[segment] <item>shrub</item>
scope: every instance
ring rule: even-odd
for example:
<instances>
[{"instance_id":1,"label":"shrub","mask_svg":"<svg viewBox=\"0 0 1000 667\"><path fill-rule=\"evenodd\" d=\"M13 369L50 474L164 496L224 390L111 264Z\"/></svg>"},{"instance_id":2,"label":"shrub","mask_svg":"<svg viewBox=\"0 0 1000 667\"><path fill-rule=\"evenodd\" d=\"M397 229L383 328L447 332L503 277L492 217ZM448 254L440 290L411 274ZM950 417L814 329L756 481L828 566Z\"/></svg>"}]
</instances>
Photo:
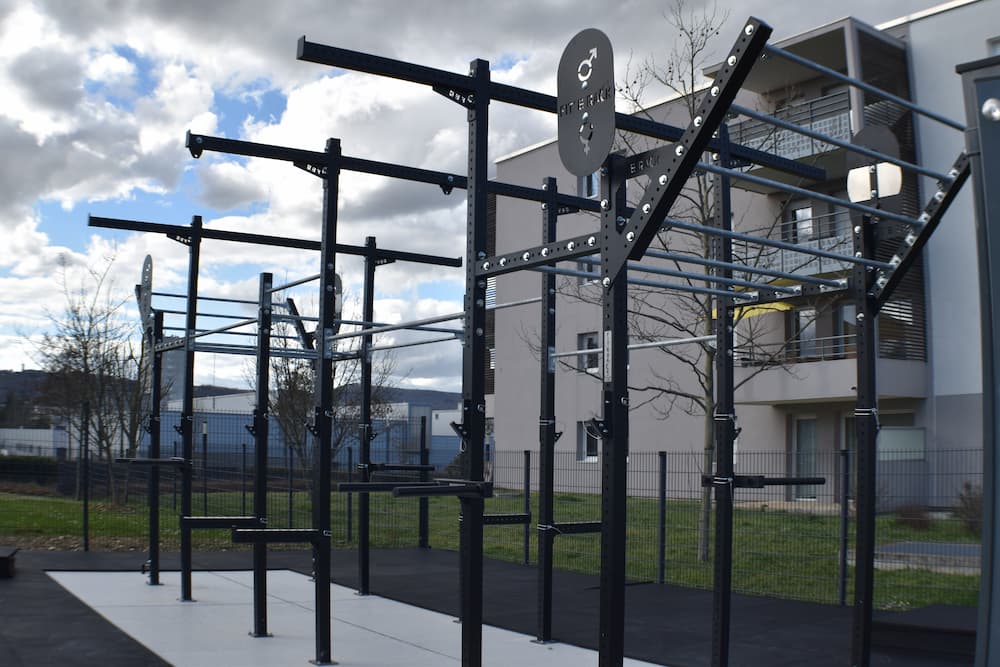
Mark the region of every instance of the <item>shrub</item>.
<instances>
[{"instance_id":1,"label":"shrub","mask_svg":"<svg viewBox=\"0 0 1000 667\"><path fill-rule=\"evenodd\" d=\"M896 522L901 525L914 530L925 531L930 529L931 525L931 519L929 513L921 506L914 504L910 504L899 507L896 512Z\"/></svg>"},{"instance_id":2,"label":"shrub","mask_svg":"<svg viewBox=\"0 0 1000 667\"><path fill-rule=\"evenodd\" d=\"M966 481L963 485L963 490L959 495L959 502L954 514L970 532L977 536L981 536L983 504L983 495L981 486L975 486Z\"/></svg>"}]
</instances>

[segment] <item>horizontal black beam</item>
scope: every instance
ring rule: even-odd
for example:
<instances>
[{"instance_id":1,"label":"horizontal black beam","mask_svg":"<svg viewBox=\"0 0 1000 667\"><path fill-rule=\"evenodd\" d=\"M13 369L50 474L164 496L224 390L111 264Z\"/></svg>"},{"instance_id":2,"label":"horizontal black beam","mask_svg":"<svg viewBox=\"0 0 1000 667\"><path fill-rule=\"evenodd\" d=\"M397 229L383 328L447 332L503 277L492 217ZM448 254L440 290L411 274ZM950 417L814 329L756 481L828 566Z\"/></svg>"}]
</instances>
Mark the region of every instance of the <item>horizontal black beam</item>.
<instances>
[{"instance_id":1,"label":"horizontal black beam","mask_svg":"<svg viewBox=\"0 0 1000 667\"><path fill-rule=\"evenodd\" d=\"M316 241L204 228L197 231L190 227L186 226L89 216L87 225L95 227L163 234L176 237L189 238L196 235L204 239L208 239L311 250L321 250L321 243ZM456 267L462 266L463 258L453 258L377 248L374 253L377 258ZM363 246L335 244L335 252L344 254L362 256L372 254L371 250Z\"/></svg>"},{"instance_id":2,"label":"horizontal black beam","mask_svg":"<svg viewBox=\"0 0 1000 667\"><path fill-rule=\"evenodd\" d=\"M475 268L476 276L482 278L548 265L557 262L593 255L600 252L598 234L592 233L520 250L479 260Z\"/></svg>"},{"instance_id":3,"label":"horizontal black beam","mask_svg":"<svg viewBox=\"0 0 1000 667\"><path fill-rule=\"evenodd\" d=\"M416 472L427 471L429 472L435 470L435 466L431 464L396 464L374 463L368 464L358 464L357 469L362 470L367 469L371 471L411 471Z\"/></svg>"},{"instance_id":4,"label":"horizontal black beam","mask_svg":"<svg viewBox=\"0 0 1000 667\"><path fill-rule=\"evenodd\" d=\"M564 522L556 523L550 526L538 526L538 530L543 531L550 530L556 534L568 535L573 534L598 533L602 530L602 521L580 521L578 522Z\"/></svg>"},{"instance_id":5,"label":"horizontal black beam","mask_svg":"<svg viewBox=\"0 0 1000 667\"><path fill-rule=\"evenodd\" d=\"M359 492L357 493L378 492L393 492L396 488L404 486L408 487L421 486L437 486L436 482L394 481L396 482L345 482L336 484L338 492L344 493Z\"/></svg>"},{"instance_id":6,"label":"horizontal black beam","mask_svg":"<svg viewBox=\"0 0 1000 667\"><path fill-rule=\"evenodd\" d=\"M163 458L141 458L143 457L131 458L120 457L115 459L115 463L126 463L131 465L154 466L182 466L188 463L185 459L179 457Z\"/></svg>"},{"instance_id":7,"label":"horizontal black beam","mask_svg":"<svg viewBox=\"0 0 1000 667\"><path fill-rule=\"evenodd\" d=\"M180 526L195 529L255 528L263 528L266 522L255 516L182 516L180 519Z\"/></svg>"},{"instance_id":8,"label":"horizontal black beam","mask_svg":"<svg viewBox=\"0 0 1000 667\"><path fill-rule=\"evenodd\" d=\"M513 514L484 514L483 519L484 525L502 525L529 524L531 521L531 513L515 513Z\"/></svg>"},{"instance_id":9,"label":"horizontal black beam","mask_svg":"<svg viewBox=\"0 0 1000 667\"><path fill-rule=\"evenodd\" d=\"M470 76L383 57L307 41L304 35L298 42L298 59L304 61L389 77L434 87L449 89L467 95L474 92L476 84ZM808 179L820 181L826 178L825 170L743 146L734 144L729 150L733 158L769 167ZM487 91L491 101L498 101L549 113L558 113L557 97L491 81ZM615 125L617 129L672 142L677 141L684 132L681 128L622 113L615 113ZM712 140L709 144L709 150L719 150L718 141Z\"/></svg>"},{"instance_id":10,"label":"horizontal black beam","mask_svg":"<svg viewBox=\"0 0 1000 667\"><path fill-rule=\"evenodd\" d=\"M256 528L252 529L232 529L232 542L237 543L253 543L258 544L281 543L314 543L320 540L321 536L320 531L313 529L277 529Z\"/></svg>"},{"instance_id":11,"label":"horizontal black beam","mask_svg":"<svg viewBox=\"0 0 1000 667\"><path fill-rule=\"evenodd\" d=\"M493 496L493 485L489 482L457 481L445 483L436 483L427 485L416 483L412 483L402 486L398 486L391 491L394 497L414 497L447 496L489 498Z\"/></svg>"},{"instance_id":12,"label":"horizontal black beam","mask_svg":"<svg viewBox=\"0 0 1000 667\"><path fill-rule=\"evenodd\" d=\"M791 486L814 485L824 485L827 480L823 477L768 477L761 475L737 475L732 478L726 478L710 475L702 475L702 486L707 487L731 485L735 488L749 488L760 489L770 486Z\"/></svg>"}]
</instances>

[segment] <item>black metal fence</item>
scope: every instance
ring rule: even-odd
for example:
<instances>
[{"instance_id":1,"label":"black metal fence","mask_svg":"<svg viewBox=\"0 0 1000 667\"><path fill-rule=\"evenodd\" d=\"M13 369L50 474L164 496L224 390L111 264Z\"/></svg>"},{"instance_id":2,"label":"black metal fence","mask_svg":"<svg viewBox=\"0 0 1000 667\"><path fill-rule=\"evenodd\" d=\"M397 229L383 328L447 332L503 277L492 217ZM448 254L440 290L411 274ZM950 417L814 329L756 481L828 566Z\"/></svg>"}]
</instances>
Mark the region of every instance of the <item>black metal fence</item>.
<instances>
[{"instance_id":1,"label":"black metal fence","mask_svg":"<svg viewBox=\"0 0 1000 667\"><path fill-rule=\"evenodd\" d=\"M807 462L782 452L739 452L736 472L778 477L797 473L805 465L827 483L809 487L778 487L736 490L734 588L738 592L842 604L852 599L854 553L854 505L850 481L854 464L847 452L814 453ZM879 514L877 522L876 603L883 607L906 607L938 602L975 606L978 587L981 508L981 451L890 452L879 461ZM145 550L148 519L148 468L91 458L86 480L81 462L38 457L0 457L0 539L27 548L83 548L85 512L90 549ZM629 458L628 578L704 588L712 586L714 532L712 499L702 493L702 453L633 452ZM531 514L530 522L486 526L484 550L488 557L535 563L538 502L537 454L521 451L498 451L488 461L496 495L487 501L487 514ZM376 548L426 547L458 549L458 502L451 498L409 499L374 492L370 497L371 543ZM247 515L253 511L253 445L198 447L192 464L194 515ZM311 520L311 458L289 450L268 460L268 526L309 528ZM567 452L556 454L555 522L600 520L600 464ZM556 568L597 573L600 561L600 534L559 535L555 548ZM172 466L160 475L162 549L169 551L179 547L180 473ZM372 462L418 463L422 460L418 425L395 426L399 436L371 449ZM351 547L357 536L357 494L333 493L331 499L334 546ZM358 451L354 442L339 449L331 470L334 481L357 481ZM226 530L199 530L194 535L195 549L235 549ZM419 479L420 473L376 473L375 480ZM175 454L167 444L163 455Z\"/></svg>"}]
</instances>

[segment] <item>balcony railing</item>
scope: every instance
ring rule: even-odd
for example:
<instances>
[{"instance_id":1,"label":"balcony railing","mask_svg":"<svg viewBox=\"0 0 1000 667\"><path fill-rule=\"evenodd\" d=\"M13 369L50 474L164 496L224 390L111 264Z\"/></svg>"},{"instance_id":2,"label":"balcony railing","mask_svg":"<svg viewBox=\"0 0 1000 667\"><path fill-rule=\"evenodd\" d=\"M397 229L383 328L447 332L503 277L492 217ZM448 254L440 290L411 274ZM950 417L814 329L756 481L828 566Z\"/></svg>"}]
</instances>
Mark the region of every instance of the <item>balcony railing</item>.
<instances>
[{"instance_id":1,"label":"balcony railing","mask_svg":"<svg viewBox=\"0 0 1000 667\"><path fill-rule=\"evenodd\" d=\"M835 146L789 130L777 128L771 124L756 120L748 120L729 125L730 140L746 146L770 152L789 159L797 159L833 150ZM839 140L849 141L851 137L850 106L848 92L843 91L777 110L771 114L780 119Z\"/></svg>"},{"instance_id":2,"label":"balcony railing","mask_svg":"<svg viewBox=\"0 0 1000 667\"><path fill-rule=\"evenodd\" d=\"M752 233L794 243L804 249L817 249L847 255L852 254L853 242L850 230L850 220L846 212L841 212L783 223L772 230L751 230ZM758 245L747 242L734 242L733 250L736 261L758 268L811 276L843 272L852 268L847 261L816 256L809 253Z\"/></svg>"},{"instance_id":3,"label":"balcony railing","mask_svg":"<svg viewBox=\"0 0 1000 667\"><path fill-rule=\"evenodd\" d=\"M853 333L826 337L795 339L780 343L757 345L746 344L736 347L736 362L744 367L763 366L775 366L796 363L804 363L856 358L856 348L855 337ZM878 358L910 361L925 361L926 357L924 347L919 340L895 338L879 338Z\"/></svg>"}]
</instances>

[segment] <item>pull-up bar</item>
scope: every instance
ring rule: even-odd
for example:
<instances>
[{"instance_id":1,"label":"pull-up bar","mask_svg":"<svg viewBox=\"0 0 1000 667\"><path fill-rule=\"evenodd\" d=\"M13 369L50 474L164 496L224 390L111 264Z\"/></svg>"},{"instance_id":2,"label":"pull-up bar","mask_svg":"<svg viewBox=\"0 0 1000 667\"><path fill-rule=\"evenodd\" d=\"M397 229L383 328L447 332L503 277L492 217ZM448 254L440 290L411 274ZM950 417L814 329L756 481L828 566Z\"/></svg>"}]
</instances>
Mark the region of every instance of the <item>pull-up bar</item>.
<instances>
[{"instance_id":1,"label":"pull-up bar","mask_svg":"<svg viewBox=\"0 0 1000 667\"><path fill-rule=\"evenodd\" d=\"M451 314L438 316L392 325L388 325L360 330L355 332L344 333L326 337L326 342L330 342L354 337L374 335L385 332L412 328L427 324L431 324L463 318L465 317L465 312Z\"/></svg>"},{"instance_id":2,"label":"pull-up bar","mask_svg":"<svg viewBox=\"0 0 1000 667\"><path fill-rule=\"evenodd\" d=\"M823 74L827 76L893 102L920 114L960 131L966 130L964 125L939 114L931 111L893 94L869 84L841 73L797 55L786 50L772 45L767 45L764 51L768 54L777 56Z\"/></svg>"},{"instance_id":3,"label":"pull-up bar","mask_svg":"<svg viewBox=\"0 0 1000 667\"><path fill-rule=\"evenodd\" d=\"M628 350L633 350L653 348L660 348L691 344L698 344L717 340L715 335L706 335L694 337L671 339L630 344L627 347ZM592 348L558 352L548 355L551 358L559 358L584 355L604 352L602 347Z\"/></svg>"}]
</instances>

